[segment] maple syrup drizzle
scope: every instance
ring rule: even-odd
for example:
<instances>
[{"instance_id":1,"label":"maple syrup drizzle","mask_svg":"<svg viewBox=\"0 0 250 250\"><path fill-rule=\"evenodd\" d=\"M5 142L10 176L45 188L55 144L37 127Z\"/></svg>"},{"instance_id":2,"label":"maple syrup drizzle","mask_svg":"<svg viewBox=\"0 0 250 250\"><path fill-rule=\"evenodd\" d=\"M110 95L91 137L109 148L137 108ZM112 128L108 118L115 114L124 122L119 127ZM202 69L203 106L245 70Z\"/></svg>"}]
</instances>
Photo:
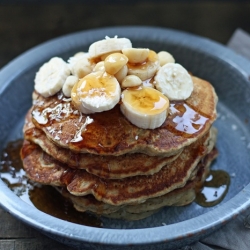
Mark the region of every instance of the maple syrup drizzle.
<instances>
[{"instance_id":1,"label":"maple syrup drizzle","mask_svg":"<svg viewBox=\"0 0 250 250\"><path fill-rule=\"evenodd\" d=\"M79 224L84 225L95 227L101 227L102 224L100 219L93 215L87 213L79 212L75 210L72 204L69 200L65 198L57 191L53 187L37 184L31 181L26 177L25 172L22 167L22 161L20 155L20 151L24 141L20 139L20 140L9 142L6 148L5 148L0 156L0 177L13 192L23 200L29 204L34 206L38 209L50 215L58 218L63 220Z\"/></svg>"},{"instance_id":2,"label":"maple syrup drizzle","mask_svg":"<svg viewBox=\"0 0 250 250\"><path fill-rule=\"evenodd\" d=\"M58 102L55 106L43 108L42 107L38 107L32 111L32 115L35 120L40 124L44 126L49 126L55 122L60 122L60 121L68 119L73 118L74 115L79 114L78 110L75 110L72 106L70 102L66 102L62 100L61 99L59 104Z\"/></svg>"},{"instance_id":3,"label":"maple syrup drizzle","mask_svg":"<svg viewBox=\"0 0 250 250\"><path fill-rule=\"evenodd\" d=\"M119 104L112 109L108 111L98 113L90 114L87 117L77 110L74 107L70 101L66 101L59 95L50 98L50 104L45 107L42 105L36 105L32 112L33 120L40 127L45 128L54 139L60 141L64 144L67 144L76 151L79 151L83 148L92 148L98 152L111 152L130 135L124 131L131 131L133 125L128 122L120 110ZM174 136L195 137L198 132L205 128L209 118L204 116L192 108L183 101L173 101L170 103L169 114L165 122L159 129L165 129L171 132L174 140ZM66 123L71 124L70 131L66 130L65 135L61 128Z\"/></svg>"},{"instance_id":4,"label":"maple syrup drizzle","mask_svg":"<svg viewBox=\"0 0 250 250\"><path fill-rule=\"evenodd\" d=\"M169 113L170 111L170 119L168 119L168 124L167 129L168 127L170 131L176 130L177 135L179 132L179 134L188 136L192 136L194 135L203 128L206 123L209 119L209 118L203 116L196 111L190 107L184 102L175 102L170 104Z\"/></svg>"},{"instance_id":5,"label":"maple syrup drizzle","mask_svg":"<svg viewBox=\"0 0 250 250\"><path fill-rule=\"evenodd\" d=\"M196 203L204 207L209 207L214 206L220 203L224 198L228 191L230 183L230 177L228 173L222 170L210 170L210 173L203 185L203 187L198 193L197 191L196 199Z\"/></svg>"}]
</instances>

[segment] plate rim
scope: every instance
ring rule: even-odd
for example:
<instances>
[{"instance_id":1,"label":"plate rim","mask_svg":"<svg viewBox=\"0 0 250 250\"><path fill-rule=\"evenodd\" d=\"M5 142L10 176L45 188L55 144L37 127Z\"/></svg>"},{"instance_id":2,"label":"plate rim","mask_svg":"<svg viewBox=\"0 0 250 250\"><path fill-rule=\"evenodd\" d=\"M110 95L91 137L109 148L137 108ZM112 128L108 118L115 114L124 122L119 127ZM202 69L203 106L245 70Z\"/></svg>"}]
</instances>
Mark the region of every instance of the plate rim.
<instances>
[{"instance_id":1,"label":"plate rim","mask_svg":"<svg viewBox=\"0 0 250 250\"><path fill-rule=\"evenodd\" d=\"M44 213L24 202L18 197L0 180L0 205L14 216L27 224L47 233L83 242L92 243L118 245L130 245L164 243L187 238L219 227L247 209L250 205L250 183L235 196L215 209L191 219L169 225L151 228L133 229L117 229L97 228L86 226L76 224L58 219ZM166 28L142 26L117 26L115 27L101 28L82 31L77 32L55 38L32 48L19 56L10 62L0 70L0 97L8 87L11 82L19 73L32 67L23 63L28 59L35 60L39 51L43 50L47 51L51 54L62 53L62 49L56 48L56 43L61 43L65 45L65 51L72 48L72 44L69 40L73 38L77 38L86 37L90 40L92 36L113 33L121 29L123 33L138 31L138 35L142 35L146 36L151 31L162 35L167 34L171 36L173 40L184 38L183 44L189 43L189 48L195 48L219 58L232 66L247 79L250 71L246 65L249 64L249 61L222 45L209 39L185 32ZM57 228L52 228L45 224L46 220L49 225L57 224ZM39 60L44 61L48 56L44 55ZM221 217L223 211L225 214ZM218 50L220 53L218 57ZM37 218L38 213L39 221Z\"/></svg>"}]
</instances>

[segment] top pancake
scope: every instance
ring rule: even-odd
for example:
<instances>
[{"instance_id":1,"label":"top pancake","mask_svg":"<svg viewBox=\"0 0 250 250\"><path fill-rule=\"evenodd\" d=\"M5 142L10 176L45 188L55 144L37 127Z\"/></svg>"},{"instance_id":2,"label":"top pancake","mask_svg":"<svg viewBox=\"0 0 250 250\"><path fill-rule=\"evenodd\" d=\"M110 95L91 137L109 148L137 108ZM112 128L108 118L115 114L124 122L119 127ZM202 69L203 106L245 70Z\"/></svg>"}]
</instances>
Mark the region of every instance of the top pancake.
<instances>
[{"instance_id":1,"label":"top pancake","mask_svg":"<svg viewBox=\"0 0 250 250\"><path fill-rule=\"evenodd\" d=\"M35 92L33 96L34 102L32 112L33 122L37 128L43 129L47 137L60 147L67 148L75 152L88 153L102 155L121 155L127 153L142 153L153 156L170 156L175 154L185 146L189 145L207 133L216 117L216 111L217 97L215 92L210 83L196 77L192 77L194 84L194 91L187 100L179 102L171 102L168 116L162 126L154 130L138 128L129 122L123 115L120 110L119 104L111 110L103 112L86 115L81 113L74 108L70 98L66 98L60 93L49 98L45 98Z\"/></svg>"}]
</instances>

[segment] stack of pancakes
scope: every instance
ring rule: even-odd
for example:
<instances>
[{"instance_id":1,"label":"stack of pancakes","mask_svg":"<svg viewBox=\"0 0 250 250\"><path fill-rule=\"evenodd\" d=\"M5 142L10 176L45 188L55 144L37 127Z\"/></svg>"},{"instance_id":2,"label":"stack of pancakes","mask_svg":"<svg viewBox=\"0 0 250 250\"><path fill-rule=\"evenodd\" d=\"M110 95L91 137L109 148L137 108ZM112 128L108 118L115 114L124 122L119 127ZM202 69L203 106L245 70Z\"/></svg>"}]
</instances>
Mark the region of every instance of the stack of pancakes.
<instances>
[{"instance_id":1,"label":"stack of pancakes","mask_svg":"<svg viewBox=\"0 0 250 250\"><path fill-rule=\"evenodd\" d=\"M53 96L45 98L36 92L33 93L33 105L26 117L24 128L24 142L21 154L25 171L28 177L36 182L56 187L62 195L70 199L77 210L90 212L107 217L133 220L145 218L165 206L181 206L191 203L195 198L197 189L201 188L204 181L209 172L210 163L218 155L215 148L216 136L216 129L211 127L216 118L217 95L210 83L193 76L194 90L189 98L184 101L171 101L167 119L161 127L152 130L139 128L130 123L122 114L118 105L111 110L87 115L80 113L73 105L70 98L66 98L61 92Z\"/></svg>"}]
</instances>

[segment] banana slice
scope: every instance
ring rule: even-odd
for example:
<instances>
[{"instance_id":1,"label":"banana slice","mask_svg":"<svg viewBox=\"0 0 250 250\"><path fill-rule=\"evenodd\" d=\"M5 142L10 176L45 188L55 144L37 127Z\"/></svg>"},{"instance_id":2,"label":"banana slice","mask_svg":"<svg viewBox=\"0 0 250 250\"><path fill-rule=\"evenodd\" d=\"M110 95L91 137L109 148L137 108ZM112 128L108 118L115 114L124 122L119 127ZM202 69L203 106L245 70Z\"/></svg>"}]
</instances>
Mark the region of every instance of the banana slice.
<instances>
[{"instance_id":1,"label":"banana slice","mask_svg":"<svg viewBox=\"0 0 250 250\"><path fill-rule=\"evenodd\" d=\"M63 94L67 97L70 97L71 96L71 92L73 87L78 81L78 77L71 75L67 77L63 86L62 89Z\"/></svg>"},{"instance_id":2,"label":"banana slice","mask_svg":"<svg viewBox=\"0 0 250 250\"><path fill-rule=\"evenodd\" d=\"M148 56L145 62L141 64L138 64L128 63L128 75L135 75L139 77L142 81L149 79L153 77L160 66L160 63L158 59L158 56L154 51L150 50L148 54Z\"/></svg>"},{"instance_id":3,"label":"banana slice","mask_svg":"<svg viewBox=\"0 0 250 250\"><path fill-rule=\"evenodd\" d=\"M169 101L161 92L152 88L143 86L136 89L127 89L122 92L122 103L120 108L125 117L133 124L141 128L146 129L154 129L161 126L164 122L166 118L168 113Z\"/></svg>"},{"instance_id":4,"label":"banana slice","mask_svg":"<svg viewBox=\"0 0 250 250\"><path fill-rule=\"evenodd\" d=\"M128 48L132 48L132 45L130 40L126 38L118 38L116 37L112 38L106 37L106 39L98 41L90 45L89 50L89 54L90 58L95 58L111 52L117 52L122 51L122 49Z\"/></svg>"},{"instance_id":5,"label":"banana slice","mask_svg":"<svg viewBox=\"0 0 250 250\"><path fill-rule=\"evenodd\" d=\"M109 110L111 109L119 102L120 98L121 91L119 83L115 77L106 73L107 72L98 71L97 72L93 72L89 74L80 80L72 89L71 94L72 101L76 108L83 113L87 114Z\"/></svg>"},{"instance_id":6,"label":"banana slice","mask_svg":"<svg viewBox=\"0 0 250 250\"><path fill-rule=\"evenodd\" d=\"M35 77L35 87L34 85L35 90L43 96L48 97L53 95L60 91L66 79L70 74L70 70L67 63L62 59L58 57L53 57L46 63L41 66Z\"/></svg>"},{"instance_id":7,"label":"banana slice","mask_svg":"<svg viewBox=\"0 0 250 250\"><path fill-rule=\"evenodd\" d=\"M94 113L93 111L88 109L83 106L81 101L77 94L78 86L79 81L78 83L76 83L73 87L71 91L71 99L74 106L81 112L85 114L89 114Z\"/></svg>"},{"instance_id":8,"label":"banana slice","mask_svg":"<svg viewBox=\"0 0 250 250\"><path fill-rule=\"evenodd\" d=\"M169 100L184 100L188 98L191 94L193 90L193 82L191 77L185 68L179 64L175 63L168 63L163 66L160 69L157 73L154 79L156 88L169 98Z\"/></svg>"},{"instance_id":9,"label":"banana slice","mask_svg":"<svg viewBox=\"0 0 250 250\"><path fill-rule=\"evenodd\" d=\"M90 62L89 57L89 53L79 52L78 53L68 59L69 67L71 71L72 75L76 76L79 79L83 78L83 77L92 72L93 68L94 68L95 64Z\"/></svg>"}]
</instances>

